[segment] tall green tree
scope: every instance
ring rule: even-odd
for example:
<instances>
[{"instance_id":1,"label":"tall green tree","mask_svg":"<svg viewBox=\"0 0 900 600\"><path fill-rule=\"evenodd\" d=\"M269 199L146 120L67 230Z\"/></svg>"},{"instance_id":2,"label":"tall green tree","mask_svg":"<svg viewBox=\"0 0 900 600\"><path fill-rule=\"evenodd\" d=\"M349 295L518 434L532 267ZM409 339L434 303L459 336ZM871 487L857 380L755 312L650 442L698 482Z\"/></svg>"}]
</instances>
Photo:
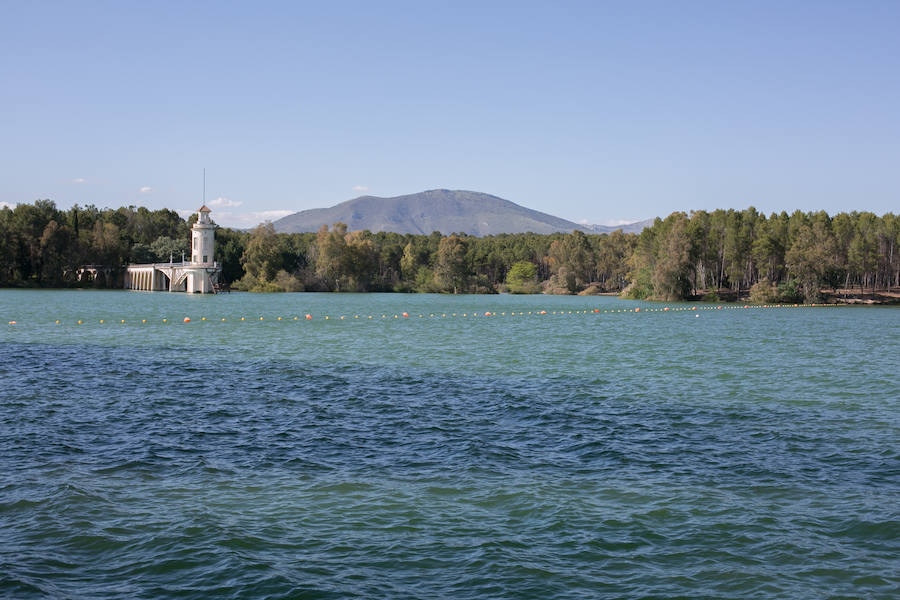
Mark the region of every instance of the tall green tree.
<instances>
[{"instance_id":1,"label":"tall green tree","mask_svg":"<svg viewBox=\"0 0 900 600\"><path fill-rule=\"evenodd\" d=\"M465 238L455 235L440 239L435 263L434 274L435 284L444 291L451 291L455 294L467 290L471 272L467 259L467 242Z\"/></svg>"},{"instance_id":2,"label":"tall green tree","mask_svg":"<svg viewBox=\"0 0 900 600\"><path fill-rule=\"evenodd\" d=\"M799 281L805 299L810 302L817 301L820 297L820 290L824 283L829 269L833 268L837 263L837 245L833 235L822 221L816 221L811 225L802 225L796 232L793 244L787 254L786 259L790 273Z\"/></svg>"},{"instance_id":3,"label":"tall green tree","mask_svg":"<svg viewBox=\"0 0 900 600\"><path fill-rule=\"evenodd\" d=\"M316 245L317 252L315 273L329 290L340 291L342 282L346 275L345 268L347 264L345 256L346 242L345 238L347 230L346 224L337 222L330 231L326 224L320 228L317 234Z\"/></svg>"},{"instance_id":4,"label":"tall green tree","mask_svg":"<svg viewBox=\"0 0 900 600\"><path fill-rule=\"evenodd\" d=\"M259 282L272 281L283 266L283 262L280 247L279 239L271 222L267 222L257 226L251 233L242 256L242 260L246 276L252 279L247 287L252 287Z\"/></svg>"},{"instance_id":5,"label":"tall green tree","mask_svg":"<svg viewBox=\"0 0 900 600\"><path fill-rule=\"evenodd\" d=\"M688 230L688 219L684 213L673 213L663 223L664 227L658 239L657 254L653 270L653 297L663 300L681 300L689 294L691 289L691 278L692 266L690 262L691 241Z\"/></svg>"},{"instance_id":6,"label":"tall green tree","mask_svg":"<svg viewBox=\"0 0 900 600\"><path fill-rule=\"evenodd\" d=\"M559 287L565 287L571 294L585 288L591 281L593 272L596 262L592 249L584 233L576 230L561 238L553 241L550 246L548 256L551 272L556 280Z\"/></svg>"}]
</instances>

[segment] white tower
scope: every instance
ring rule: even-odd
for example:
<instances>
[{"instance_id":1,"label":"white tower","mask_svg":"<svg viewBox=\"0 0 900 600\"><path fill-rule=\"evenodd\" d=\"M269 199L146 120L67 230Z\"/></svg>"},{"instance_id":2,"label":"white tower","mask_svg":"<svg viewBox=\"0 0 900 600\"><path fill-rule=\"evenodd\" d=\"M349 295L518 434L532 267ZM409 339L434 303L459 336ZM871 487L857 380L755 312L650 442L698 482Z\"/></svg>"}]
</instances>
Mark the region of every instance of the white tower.
<instances>
[{"instance_id":1,"label":"white tower","mask_svg":"<svg viewBox=\"0 0 900 600\"><path fill-rule=\"evenodd\" d=\"M198 219L192 228L191 261L191 265L211 265L214 261L213 255L214 247L214 226L209 217L210 209L204 205L198 210Z\"/></svg>"},{"instance_id":2,"label":"white tower","mask_svg":"<svg viewBox=\"0 0 900 600\"><path fill-rule=\"evenodd\" d=\"M191 259L189 267L185 269L185 285L187 293L210 293L214 292L212 276L217 275L218 269L214 262L214 226L209 217L210 209L204 205L198 211L198 220L192 227L191 250Z\"/></svg>"}]
</instances>

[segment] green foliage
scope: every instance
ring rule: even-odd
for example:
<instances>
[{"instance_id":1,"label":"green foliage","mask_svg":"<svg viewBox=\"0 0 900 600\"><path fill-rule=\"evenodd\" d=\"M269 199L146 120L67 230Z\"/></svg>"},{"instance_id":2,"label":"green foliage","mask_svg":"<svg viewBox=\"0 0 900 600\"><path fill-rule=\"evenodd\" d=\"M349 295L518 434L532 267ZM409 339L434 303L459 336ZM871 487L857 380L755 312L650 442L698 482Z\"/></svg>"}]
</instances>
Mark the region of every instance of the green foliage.
<instances>
[{"instance_id":1,"label":"green foliage","mask_svg":"<svg viewBox=\"0 0 900 600\"><path fill-rule=\"evenodd\" d=\"M443 290L435 283L434 271L426 266L422 266L417 271L413 288L415 292L426 293L436 293Z\"/></svg>"},{"instance_id":2,"label":"green foliage","mask_svg":"<svg viewBox=\"0 0 900 600\"><path fill-rule=\"evenodd\" d=\"M536 281L537 275L537 266L530 262L524 261L519 261L511 265L507 274L506 281L506 285L501 288L504 292L515 294L536 294L542 291L541 285Z\"/></svg>"},{"instance_id":3,"label":"green foliage","mask_svg":"<svg viewBox=\"0 0 900 600\"><path fill-rule=\"evenodd\" d=\"M465 238L455 235L440 239L434 270L434 282L440 291L457 293L466 291L471 274L471 270L467 258L467 244Z\"/></svg>"},{"instance_id":4,"label":"green foliage","mask_svg":"<svg viewBox=\"0 0 900 600\"><path fill-rule=\"evenodd\" d=\"M281 240L275 232L274 227L269 221L256 227L251 234L241 259L247 276L259 280L272 281L277 273L283 266L283 259L281 251Z\"/></svg>"},{"instance_id":5,"label":"green foliage","mask_svg":"<svg viewBox=\"0 0 900 600\"><path fill-rule=\"evenodd\" d=\"M245 275L244 267L241 261L245 248L248 235L244 233L225 228L217 228L215 232L215 242L214 259L222 268L222 276L225 282L234 282L239 280Z\"/></svg>"},{"instance_id":6,"label":"green foliage","mask_svg":"<svg viewBox=\"0 0 900 600\"><path fill-rule=\"evenodd\" d=\"M633 253L637 238L635 235L626 235L619 229L607 235L603 235L596 239L596 271L598 282L605 291L617 291L622 289L628 284L627 273L628 266L627 259Z\"/></svg>"},{"instance_id":7,"label":"green foliage","mask_svg":"<svg viewBox=\"0 0 900 600\"><path fill-rule=\"evenodd\" d=\"M653 289L653 298L666 301L680 300L689 295L691 266L690 259L690 240L687 227L687 216L683 213L674 213L661 224L661 230L657 238L656 250L653 263L652 281Z\"/></svg>"},{"instance_id":8,"label":"green foliage","mask_svg":"<svg viewBox=\"0 0 900 600\"><path fill-rule=\"evenodd\" d=\"M799 282L804 298L808 301L813 302L818 301L821 295L820 289L830 268L837 264L837 248L835 239L829 228L821 221L816 221L812 226L806 225L799 226L794 241L786 255L786 261L789 269Z\"/></svg>"},{"instance_id":9,"label":"green foliage","mask_svg":"<svg viewBox=\"0 0 900 600\"><path fill-rule=\"evenodd\" d=\"M779 295L776 285L768 280L767 278L763 278L751 287L749 299L752 304L772 304L778 301Z\"/></svg>"},{"instance_id":10,"label":"green foliage","mask_svg":"<svg viewBox=\"0 0 900 600\"><path fill-rule=\"evenodd\" d=\"M511 285L521 285L527 283L535 282L537 275L537 267L532 262L520 261L513 264L507 273L506 282Z\"/></svg>"},{"instance_id":11,"label":"green foliage","mask_svg":"<svg viewBox=\"0 0 900 600\"><path fill-rule=\"evenodd\" d=\"M303 283L295 276L290 274L284 270L279 270L275 277L274 285L278 287L280 291L287 292L300 292L304 291Z\"/></svg>"},{"instance_id":12,"label":"green foliage","mask_svg":"<svg viewBox=\"0 0 900 600\"><path fill-rule=\"evenodd\" d=\"M156 262L156 254L153 252L152 247L141 243L136 243L131 249L129 258L130 262L140 264L146 264Z\"/></svg>"},{"instance_id":13,"label":"green foliage","mask_svg":"<svg viewBox=\"0 0 900 600\"><path fill-rule=\"evenodd\" d=\"M803 301L803 294L796 280L792 279L780 282L777 287L777 302L792 303L797 303Z\"/></svg>"},{"instance_id":14,"label":"green foliage","mask_svg":"<svg viewBox=\"0 0 900 600\"><path fill-rule=\"evenodd\" d=\"M346 242L345 238L347 227L344 223L336 223L331 231L325 224L321 227L317 234L316 246L315 273L329 291L340 291L341 285L345 278L342 268L350 262L344 258L344 251L346 247Z\"/></svg>"},{"instance_id":15,"label":"green foliage","mask_svg":"<svg viewBox=\"0 0 900 600\"><path fill-rule=\"evenodd\" d=\"M622 292L623 297L629 299L641 300L650 298L653 294L652 269L648 266L643 266L634 275L632 281Z\"/></svg>"},{"instance_id":16,"label":"green foliage","mask_svg":"<svg viewBox=\"0 0 900 600\"><path fill-rule=\"evenodd\" d=\"M269 223L247 232L217 227L215 259L223 269L223 277L238 289L265 291L290 290L462 292L577 293L586 290L621 291L626 297L675 300L728 290L729 294L749 289L753 298L768 299L775 284L779 301L817 300L822 290L855 287L864 291L900 285L900 218L890 213L881 217L865 212L840 213L832 218L823 212L763 215L751 208L743 211L723 210L676 213L657 220L640 234L504 234L485 237L401 234L386 232L350 231L340 222L317 233L277 234ZM120 287L122 270L127 263L180 261L189 251L189 223L173 211L126 207L113 210L84 205L60 211L51 200L39 200L34 203L0 208L0 286L76 286L74 271L86 264L102 264L112 269L113 277L90 284Z\"/></svg>"},{"instance_id":17,"label":"green foliage","mask_svg":"<svg viewBox=\"0 0 900 600\"><path fill-rule=\"evenodd\" d=\"M512 284L508 284L500 288L501 291L511 294L523 295L528 294L537 294L542 293L543 289L540 283L533 281L525 281L527 282Z\"/></svg>"},{"instance_id":18,"label":"green foliage","mask_svg":"<svg viewBox=\"0 0 900 600\"><path fill-rule=\"evenodd\" d=\"M575 293L587 286L590 281L596 262L592 250L585 234L577 230L561 239L557 239L552 242L549 249L548 258L552 275L550 287L555 290L565 290L569 293Z\"/></svg>"},{"instance_id":19,"label":"green foliage","mask_svg":"<svg viewBox=\"0 0 900 600\"><path fill-rule=\"evenodd\" d=\"M164 263L169 261L180 262L188 257L190 253L190 237L176 240L166 236L160 236L155 239L150 246L151 254L146 262Z\"/></svg>"}]
</instances>

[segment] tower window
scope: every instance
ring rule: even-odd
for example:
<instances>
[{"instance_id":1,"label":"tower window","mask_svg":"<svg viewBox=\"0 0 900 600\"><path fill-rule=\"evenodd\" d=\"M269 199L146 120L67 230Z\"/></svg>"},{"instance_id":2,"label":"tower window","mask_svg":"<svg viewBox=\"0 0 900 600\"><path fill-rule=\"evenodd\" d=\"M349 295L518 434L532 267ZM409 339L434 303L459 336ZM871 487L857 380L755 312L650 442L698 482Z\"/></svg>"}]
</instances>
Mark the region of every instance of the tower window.
<instances>
[{"instance_id":1,"label":"tower window","mask_svg":"<svg viewBox=\"0 0 900 600\"><path fill-rule=\"evenodd\" d=\"M208 262L207 257L208 259L208 255L203 255L203 261L204 263Z\"/></svg>"}]
</instances>

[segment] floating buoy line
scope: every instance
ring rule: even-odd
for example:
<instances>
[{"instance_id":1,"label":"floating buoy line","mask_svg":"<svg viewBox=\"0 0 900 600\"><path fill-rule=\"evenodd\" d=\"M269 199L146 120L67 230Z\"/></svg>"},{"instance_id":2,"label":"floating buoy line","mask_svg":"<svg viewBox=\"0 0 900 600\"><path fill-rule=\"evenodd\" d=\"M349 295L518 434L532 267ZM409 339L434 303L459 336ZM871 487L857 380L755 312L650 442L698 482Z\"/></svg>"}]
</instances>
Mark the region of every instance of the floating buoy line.
<instances>
[{"instance_id":1,"label":"floating buoy line","mask_svg":"<svg viewBox=\"0 0 900 600\"><path fill-rule=\"evenodd\" d=\"M820 308L846 306L839 304L811 303L813 304L777 304L767 305L667 307L655 308L638 307L626 309L601 309L546 311L548 310L518 311L495 311L437 312L411 314L407 312L341 315L314 315L310 313L287 316L268 317L268 319L281 322L329 321L362 320L369 321L418 319L487 318L522 317L569 316L584 316L629 313L633 314L690 312L699 316L700 311L781 309L788 308ZM135 324L144 325L156 323L169 324L170 318L149 319L145 318L127 320L121 319L105 319L64 321L57 319L52 323L59 326L69 324L80 326L93 324L100 325L116 325ZM218 323L237 322L266 322L267 317L263 316L253 317L243 316L231 318L201 316L198 322ZM198 321L188 315L179 321L184 325L194 324ZM19 320L8 320L8 326L14 326L23 322ZM173 319L171 323L178 323L179 319Z\"/></svg>"}]
</instances>

